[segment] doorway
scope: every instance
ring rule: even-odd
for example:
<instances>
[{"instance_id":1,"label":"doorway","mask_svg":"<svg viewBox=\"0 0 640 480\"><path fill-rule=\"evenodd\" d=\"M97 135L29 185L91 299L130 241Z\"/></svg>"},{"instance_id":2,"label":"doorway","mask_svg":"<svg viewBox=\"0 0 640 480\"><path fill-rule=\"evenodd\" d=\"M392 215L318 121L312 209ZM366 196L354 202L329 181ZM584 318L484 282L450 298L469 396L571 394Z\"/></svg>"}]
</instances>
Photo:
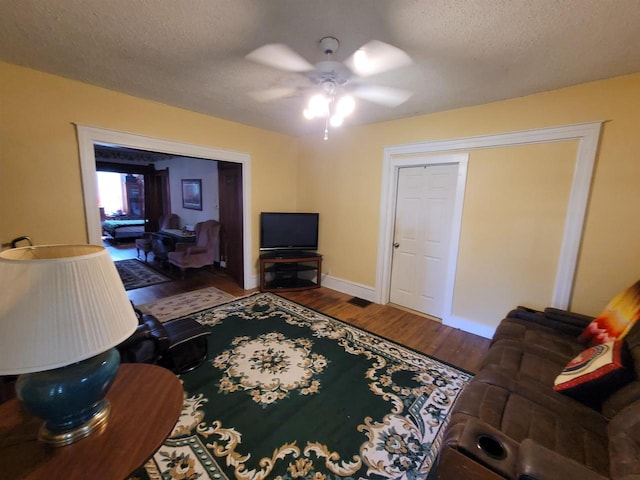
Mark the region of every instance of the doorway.
<instances>
[{"instance_id":1,"label":"doorway","mask_svg":"<svg viewBox=\"0 0 640 480\"><path fill-rule=\"evenodd\" d=\"M454 152L469 152L479 149L578 140L571 190L567 205L567 212L550 306L565 309L569 307L588 200L602 122L593 122L581 124L517 131L498 134L440 140L385 147L383 162L375 301L382 304L388 303L393 242L393 217L395 210L397 175L400 167L419 165L415 161L415 155L435 155ZM471 319L455 317L452 312L457 255L451 255L446 293L447 307L443 320L445 324L489 338L493 335L495 327ZM459 231L452 236L452 249L454 242L457 254ZM467 176L460 174L458 182Z\"/></svg>"},{"instance_id":2,"label":"doorway","mask_svg":"<svg viewBox=\"0 0 640 480\"><path fill-rule=\"evenodd\" d=\"M450 251L450 243L454 220L453 216L456 194L458 170L458 164L453 157L451 163L433 164L411 167L404 167L399 169L396 202L393 252L390 291L390 302L437 318L442 319L445 309L445 287L447 279Z\"/></svg>"},{"instance_id":3,"label":"doorway","mask_svg":"<svg viewBox=\"0 0 640 480\"><path fill-rule=\"evenodd\" d=\"M88 241L93 244L101 244L101 234L99 210L92 207L97 204L97 190L94 145L99 144L115 145L182 156L242 164L242 226L244 234L242 240L242 270L245 289L255 287L255 279L252 274L251 262L252 242L250 214L251 210L250 193L250 156L244 153L176 142L133 134L84 126L76 125L79 145Z\"/></svg>"}]
</instances>

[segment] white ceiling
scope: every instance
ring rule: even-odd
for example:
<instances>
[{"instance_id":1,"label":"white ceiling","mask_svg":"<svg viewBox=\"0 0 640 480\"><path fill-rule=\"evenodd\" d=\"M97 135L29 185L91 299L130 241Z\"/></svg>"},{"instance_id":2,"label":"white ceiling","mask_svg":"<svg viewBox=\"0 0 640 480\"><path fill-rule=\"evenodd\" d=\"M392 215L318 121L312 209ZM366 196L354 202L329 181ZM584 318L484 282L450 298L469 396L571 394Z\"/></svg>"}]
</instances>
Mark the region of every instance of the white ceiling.
<instances>
[{"instance_id":1,"label":"white ceiling","mask_svg":"<svg viewBox=\"0 0 640 480\"><path fill-rule=\"evenodd\" d=\"M267 88L311 86L310 81L300 74L284 72L248 61L243 57L256 48L267 43L285 43L312 63L324 59L317 41L330 34L342 42L335 58L341 62L369 40L380 40L405 50L416 63L369 79L375 83L415 91L407 102L393 109L359 100L356 111L346 124L366 124L484 103L640 71L640 0L167 0L0 0L0 60L269 130L298 135L323 131L322 120L308 121L302 117L304 95L259 104L248 93Z\"/></svg>"}]
</instances>

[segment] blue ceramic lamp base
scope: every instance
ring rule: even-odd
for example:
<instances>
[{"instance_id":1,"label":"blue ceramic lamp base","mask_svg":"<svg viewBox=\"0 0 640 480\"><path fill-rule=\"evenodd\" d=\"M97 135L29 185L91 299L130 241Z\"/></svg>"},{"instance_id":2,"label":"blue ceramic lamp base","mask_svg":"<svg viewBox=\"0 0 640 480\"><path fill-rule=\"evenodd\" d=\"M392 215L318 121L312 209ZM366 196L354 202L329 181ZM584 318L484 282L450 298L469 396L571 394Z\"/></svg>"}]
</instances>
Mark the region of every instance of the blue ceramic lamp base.
<instances>
[{"instance_id":1,"label":"blue ceramic lamp base","mask_svg":"<svg viewBox=\"0 0 640 480\"><path fill-rule=\"evenodd\" d=\"M76 427L69 430L58 432L49 430L47 422L43 423L38 432L38 440L56 447L68 445L88 436L95 431L100 429L106 426L107 420L110 413L111 407L110 403L105 399L101 404L99 410L90 419Z\"/></svg>"},{"instance_id":2,"label":"blue ceramic lamp base","mask_svg":"<svg viewBox=\"0 0 640 480\"><path fill-rule=\"evenodd\" d=\"M45 420L39 432L39 440L54 446L63 446L73 443L105 426L111 407L108 401L104 398L114 379L120 364L119 352L113 348L96 356L68 366L52 370L21 375L16 382L16 394L29 412Z\"/></svg>"}]
</instances>

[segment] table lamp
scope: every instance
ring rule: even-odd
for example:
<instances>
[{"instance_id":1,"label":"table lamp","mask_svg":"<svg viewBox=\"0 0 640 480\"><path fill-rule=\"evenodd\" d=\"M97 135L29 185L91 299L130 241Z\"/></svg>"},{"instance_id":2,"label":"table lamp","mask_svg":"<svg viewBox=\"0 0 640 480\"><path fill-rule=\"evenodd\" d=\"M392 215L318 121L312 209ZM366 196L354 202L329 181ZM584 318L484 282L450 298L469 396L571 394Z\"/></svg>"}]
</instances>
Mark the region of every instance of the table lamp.
<instances>
[{"instance_id":1,"label":"table lamp","mask_svg":"<svg viewBox=\"0 0 640 480\"><path fill-rule=\"evenodd\" d=\"M115 377L120 363L119 353L114 347L129 337L138 325L137 318L112 260L104 247L91 245L50 245L18 248L0 251L0 375L20 375L16 382L16 395L30 413L45 420L38 434L39 440L55 446L68 445L105 426L111 407L105 396Z\"/></svg>"}]
</instances>

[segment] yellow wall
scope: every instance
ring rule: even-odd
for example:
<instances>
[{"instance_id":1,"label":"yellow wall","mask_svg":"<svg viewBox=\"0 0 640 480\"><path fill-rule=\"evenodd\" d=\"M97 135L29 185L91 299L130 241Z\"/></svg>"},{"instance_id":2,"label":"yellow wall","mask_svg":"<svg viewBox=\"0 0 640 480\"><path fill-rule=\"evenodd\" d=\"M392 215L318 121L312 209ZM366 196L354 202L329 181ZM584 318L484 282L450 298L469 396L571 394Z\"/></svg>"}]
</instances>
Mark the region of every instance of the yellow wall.
<instances>
[{"instance_id":1,"label":"yellow wall","mask_svg":"<svg viewBox=\"0 0 640 480\"><path fill-rule=\"evenodd\" d=\"M579 260L571 308L586 313L597 314L611 297L640 278L640 254L637 245L640 238L640 222L636 221L636 211L640 201L640 164L637 160L640 149L640 73L490 104L331 132L329 141L323 142L321 128L316 135L305 137L301 143L299 170L299 206L305 210L320 210L322 222L321 248L331 275L373 287L375 281L383 149L387 146L597 121L607 121L603 128Z\"/></svg>"},{"instance_id":2,"label":"yellow wall","mask_svg":"<svg viewBox=\"0 0 640 480\"><path fill-rule=\"evenodd\" d=\"M489 325L501 319L507 311L519 304L541 309L551 304L574 170L577 148L576 140L532 145L477 150L470 152L452 313L454 317L473 320Z\"/></svg>"},{"instance_id":3,"label":"yellow wall","mask_svg":"<svg viewBox=\"0 0 640 480\"><path fill-rule=\"evenodd\" d=\"M640 162L636 161L640 150L640 73L490 104L377 124L332 131L329 141L322 141L322 133L298 139L214 118L5 63L0 63L0 242L5 243L18 235L29 234L39 244L87 241L76 134L73 123L250 153L252 164L252 204L253 246L257 257L258 212L269 210L319 211L321 215L320 245L329 275L366 286L375 284L383 150L385 146L604 120L603 129L577 271L572 308L595 315L613 295L636 280L640 269L640 254L637 247L640 231L635 208L640 204ZM471 157L470 171L476 168Z\"/></svg>"},{"instance_id":4,"label":"yellow wall","mask_svg":"<svg viewBox=\"0 0 640 480\"><path fill-rule=\"evenodd\" d=\"M142 99L36 71L0 62L0 240L3 244L20 235L30 235L36 244L87 242L77 138L74 123L170 140L243 152L251 154L252 183L251 187L253 244L256 250L253 263L257 256L258 234L258 215L261 210L296 209L297 142L295 138L258 129ZM273 188L279 184L285 184L288 188Z\"/></svg>"},{"instance_id":5,"label":"yellow wall","mask_svg":"<svg viewBox=\"0 0 640 480\"><path fill-rule=\"evenodd\" d=\"M364 155L361 150L366 150L366 146L359 143L359 135L351 142L346 141L353 131L335 131L327 142L322 140L322 131L318 133L319 141L316 148L310 148L303 142L301 148L298 182L299 197L298 205L300 210L320 212L319 245L323 257L323 272L336 277L369 286L373 286L376 273L376 265L382 150ZM304 140L315 146L315 137Z\"/></svg>"}]
</instances>

